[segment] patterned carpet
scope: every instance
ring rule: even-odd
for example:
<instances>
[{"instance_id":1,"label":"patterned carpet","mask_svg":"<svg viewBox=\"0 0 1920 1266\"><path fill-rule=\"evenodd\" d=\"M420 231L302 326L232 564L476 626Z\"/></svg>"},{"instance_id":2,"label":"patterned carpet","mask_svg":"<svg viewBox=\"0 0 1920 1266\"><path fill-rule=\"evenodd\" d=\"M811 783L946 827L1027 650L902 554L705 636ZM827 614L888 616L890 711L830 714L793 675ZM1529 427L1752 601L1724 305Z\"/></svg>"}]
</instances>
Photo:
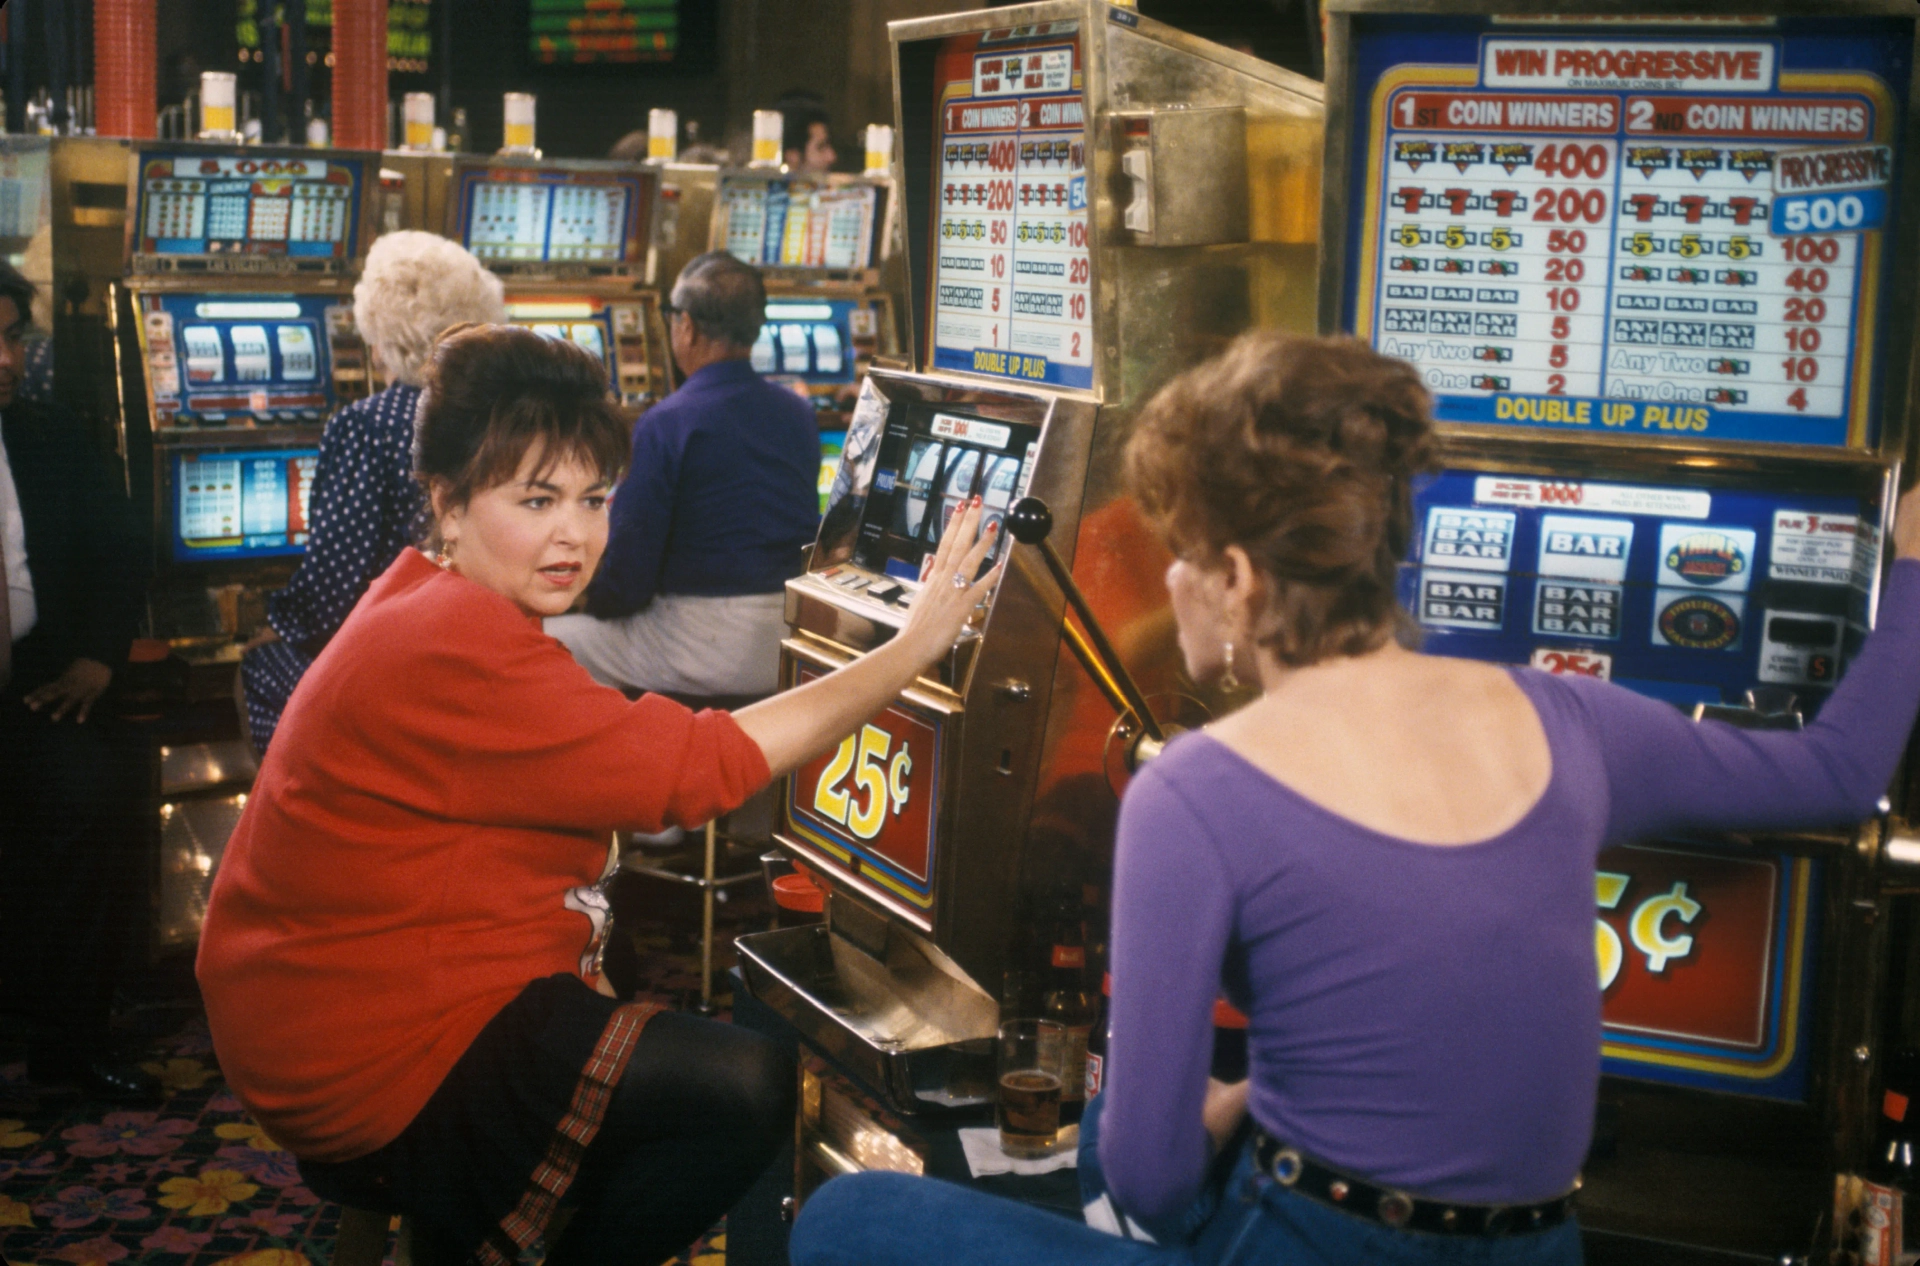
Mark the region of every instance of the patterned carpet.
<instances>
[{"instance_id":1,"label":"patterned carpet","mask_svg":"<svg viewBox=\"0 0 1920 1266\"><path fill-rule=\"evenodd\" d=\"M0 1262L20 1266L315 1266L329 1262L340 1211L302 1186L294 1160L253 1123L221 1077L186 963L163 963L131 996L116 1020L168 1091L159 1111L129 1111L34 1087L25 1081L24 1048L0 1036ZM638 995L688 1009L698 1000L697 908L685 894L653 893L644 884L616 899L616 910L632 936L641 968ZM719 962L730 965L732 935L767 923L765 900L746 899L721 907L716 939ZM701 1241L672 1266L725 1266L723 1226Z\"/></svg>"}]
</instances>

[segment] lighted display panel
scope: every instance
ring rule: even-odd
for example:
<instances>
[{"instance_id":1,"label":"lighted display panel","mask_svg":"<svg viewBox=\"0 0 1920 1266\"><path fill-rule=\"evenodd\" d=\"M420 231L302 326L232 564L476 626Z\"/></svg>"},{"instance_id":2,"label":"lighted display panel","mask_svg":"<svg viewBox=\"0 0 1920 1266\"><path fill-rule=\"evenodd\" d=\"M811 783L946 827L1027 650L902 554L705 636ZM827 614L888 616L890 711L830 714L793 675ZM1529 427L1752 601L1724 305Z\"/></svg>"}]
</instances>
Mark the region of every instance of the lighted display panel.
<instances>
[{"instance_id":1,"label":"lighted display panel","mask_svg":"<svg viewBox=\"0 0 1920 1266\"><path fill-rule=\"evenodd\" d=\"M950 37L935 56L935 121L929 240L925 243L930 367L1085 389L1093 385L1094 344L1090 312L1085 110L1078 23L1067 21Z\"/></svg>"},{"instance_id":2,"label":"lighted display panel","mask_svg":"<svg viewBox=\"0 0 1920 1266\"><path fill-rule=\"evenodd\" d=\"M573 343L592 354L607 370L611 389L618 391L615 363L609 353L612 344L611 315L606 309L580 305L588 310L578 312L566 311L558 314L535 311L509 312L509 322L524 326L545 337ZM541 305L519 305L525 308L537 308Z\"/></svg>"},{"instance_id":3,"label":"lighted display panel","mask_svg":"<svg viewBox=\"0 0 1920 1266\"><path fill-rule=\"evenodd\" d=\"M281 557L303 553L308 541L310 492L319 457L317 448L175 452L172 457L172 556L176 562L225 561Z\"/></svg>"},{"instance_id":4,"label":"lighted display panel","mask_svg":"<svg viewBox=\"0 0 1920 1266\"><path fill-rule=\"evenodd\" d=\"M759 373L788 378L810 385L853 383L855 375L853 344L857 323L863 323L870 334L873 317L865 301L833 300L794 302L775 300L767 304L765 321L751 354L751 363Z\"/></svg>"},{"instance_id":5,"label":"lighted display panel","mask_svg":"<svg viewBox=\"0 0 1920 1266\"><path fill-rule=\"evenodd\" d=\"M896 404L889 414L853 552L853 562L871 572L918 582L936 551L949 520L970 497L982 497L981 531L1002 520L1008 508L1026 492L1038 450L1039 427L973 416L926 404Z\"/></svg>"},{"instance_id":6,"label":"lighted display panel","mask_svg":"<svg viewBox=\"0 0 1920 1266\"><path fill-rule=\"evenodd\" d=\"M881 210L880 192L877 186L861 184L831 188L806 181L730 175L722 180L719 198L724 218L724 250L755 266L860 270L873 265Z\"/></svg>"},{"instance_id":7,"label":"lighted display panel","mask_svg":"<svg viewBox=\"0 0 1920 1266\"><path fill-rule=\"evenodd\" d=\"M1434 394L1438 420L1647 439L1871 447L1878 437L1877 361L1883 349L1912 26L1887 19L1767 19L1694 31L1529 26L1514 18L1356 18L1351 204L1344 323L1383 352L1417 364Z\"/></svg>"},{"instance_id":8,"label":"lighted display panel","mask_svg":"<svg viewBox=\"0 0 1920 1266\"><path fill-rule=\"evenodd\" d=\"M1679 705L1743 703L1747 689L1763 684L1789 688L1811 712L1836 682L1845 661L1863 638L1868 596L1878 570L1877 509L1856 496L1603 482L1572 482L1451 470L1431 478L1416 494L1417 530L1412 560L1402 568L1401 595L1433 652L1598 676Z\"/></svg>"},{"instance_id":9,"label":"lighted display panel","mask_svg":"<svg viewBox=\"0 0 1920 1266\"><path fill-rule=\"evenodd\" d=\"M645 183L642 175L535 167L501 167L463 170L458 174L459 239L478 259L491 264L559 264L610 265L635 263L644 252L642 229Z\"/></svg>"},{"instance_id":10,"label":"lighted display panel","mask_svg":"<svg viewBox=\"0 0 1920 1266\"><path fill-rule=\"evenodd\" d=\"M520 292L511 295L507 302L507 321L549 338L572 343L593 355L606 369L610 389L624 402L632 403L652 390L643 309L637 302L613 302L592 296Z\"/></svg>"},{"instance_id":11,"label":"lighted display panel","mask_svg":"<svg viewBox=\"0 0 1920 1266\"><path fill-rule=\"evenodd\" d=\"M148 366L155 426L222 424L247 418L263 424L318 424L336 408L330 349L329 327L349 319L342 296L305 294L199 293L142 294L137 299Z\"/></svg>"},{"instance_id":12,"label":"lighted display panel","mask_svg":"<svg viewBox=\"0 0 1920 1266\"><path fill-rule=\"evenodd\" d=\"M185 257L215 255L275 256L292 259L342 261L355 258L364 167L360 160L335 157L273 157L146 152L140 155L135 237L137 255Z\"/></svg>"}]
</instances>

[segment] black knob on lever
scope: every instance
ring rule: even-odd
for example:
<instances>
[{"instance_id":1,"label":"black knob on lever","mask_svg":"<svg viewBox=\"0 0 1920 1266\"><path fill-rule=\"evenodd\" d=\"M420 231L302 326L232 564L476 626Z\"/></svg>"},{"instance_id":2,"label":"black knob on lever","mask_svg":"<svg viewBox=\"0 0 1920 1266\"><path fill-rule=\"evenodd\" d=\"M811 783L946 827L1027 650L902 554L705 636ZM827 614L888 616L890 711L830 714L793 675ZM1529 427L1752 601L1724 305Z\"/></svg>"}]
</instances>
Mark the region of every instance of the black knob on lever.
<instances>
[{"instance_id":1,"label":"black knob on lever","mask_svg":"<svg viewBox=\"0 0 1920 1266\"><path fill-rule=\"evenodd\" d=\"M1085 629L1084 646L1070 623L1065 627L1071 646L1114 705L1130 711L1138 718L1145 740L1150 740L1156 750L1165 743L1167 737L1148 707L1142 692L1115 651L1070 572L1048 539L1054 521L1050 510L1041 499L1027 496L1010 508L1005 520L1008 530L1018 542L1036 548Z\"/></svg>"},{"instance_id":2,"label":"black knob on lever","mask_svg":"<svg viewBox=\"0 0 1920 1266\"><path fill-rule=\"evenodd\" d=\"M1040 546L1049 536L1053 523L1050 508L1037 497L1026 497L1017 502L1009 511L1005 520L1008 530L1018 542L1032 546Z\"/></svg>"}]
</instances>

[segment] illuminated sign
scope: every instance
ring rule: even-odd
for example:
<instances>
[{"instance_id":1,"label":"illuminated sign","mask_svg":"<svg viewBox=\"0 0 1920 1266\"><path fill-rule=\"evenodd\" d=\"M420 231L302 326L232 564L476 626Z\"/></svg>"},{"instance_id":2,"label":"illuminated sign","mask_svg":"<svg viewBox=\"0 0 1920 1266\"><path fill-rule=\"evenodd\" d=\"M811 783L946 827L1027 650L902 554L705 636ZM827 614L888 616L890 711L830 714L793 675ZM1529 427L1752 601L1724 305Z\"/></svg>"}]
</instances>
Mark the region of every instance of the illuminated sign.
<instances>
[{"instance_id":1,"label":"illuminated sign","mask_svg":"<svg viewBox=\"0 0 1920 1266\"><path fill-rule=\"evenodd\" d=\"M1911 40L1862 31L1829 42L1720 33L1708 40L1617 32L1495 35L1488 20L1462 16L1416 32L1374 28L1360 35L1354 218L1347 315L1355 334L1421 370L1442 421L1645 438L1864 447L1874 442L1873 361L1884 302L1906 68L1893 51Z\"/></svg>"},{"instance_id":2,"label":"illuminated sign","mask_svg":"<svg viewBox=\"0 0 1920 1266\"><path fill-rule=\"evenodd\" d=\"M925 244L931 267L929 335L932 367L1090 389L1093 371L1085 116L1077 33L1055 25L1028 37L1038 46L974 35L952 37L938 55L932 240Z\"/></svg>"},{"instance_id":3,"label":"illuminated sign","mask_svg":"<svg viewBox=\"0 0 1920 1266\"><path fill-rule=\"evenodd\" d=\"M1603 999L1604 1049L1608 1071L1794 1099L1804 1092L1807 1053L1805 1001L1813 916L1814 868L1812 862L1781 857L1721 856L1629 845L1602 852L1596 879L1596 954Z\"/></svg>"},{"instance_id":4,"label":"illuminated sign","mask_svg":"<svg viewBox=\"0 0 1920 1266\"><path fill-rule=\"evenodd\" d=\"M787 807L790 826L812 861L925 919L934 904L933 883L936 846L934 827L940 784L939 763L943 754L943 719L900 700L887 708L832 750L805 764L790 778ZM818 667L800 665L796 686L825 675Z\"/></svg>"}]
</instances>

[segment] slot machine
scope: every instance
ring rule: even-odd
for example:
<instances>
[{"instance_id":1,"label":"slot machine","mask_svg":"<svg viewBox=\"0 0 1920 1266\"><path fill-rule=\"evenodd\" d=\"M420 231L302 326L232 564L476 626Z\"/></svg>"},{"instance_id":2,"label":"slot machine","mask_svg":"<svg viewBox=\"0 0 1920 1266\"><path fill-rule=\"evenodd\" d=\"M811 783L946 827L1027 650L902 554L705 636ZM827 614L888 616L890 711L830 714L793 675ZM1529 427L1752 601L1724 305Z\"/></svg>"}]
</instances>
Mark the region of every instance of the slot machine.
<instances>
[{"instance_id":1,"label":"slot machine","mask_svg":"<svg viewBox=\"0 0 1920 1266\"><path fill-rule=\"evenodd\" d=\"M1816 714L1872 623L1900 462L1907 442L1914 321L1897 288L1912 274L1917 218L1907 163L1915 28L1911 7L1871 2L1741 6L1735 15L1647 3L1625 18L1545 4L1331 0L1320 320L1416 366L1434 395L1440 469L1416 490L1417 533L1400 584L1429 651L1604 678L1691 712L1751 726L1796 727ZM1850 1235L1835 1178L1861 1168L1872 1142L1888 995L1886 820L1821 833L1641 840L1601 855L1596 882L1596 949L1604 1022L1602 1106L1578 1204L1593 1262L1646 1260L1659 1244L1691 1261L1818 1260Z\"/></svg>"},{"instance_id":2,"label":"slot machine","mask_svg":"<svg viewBox=\"0 0 1920 1266\"><path fill-rule=\"evenodd\" d=\"M724 250L762 269L768 292L767 319L751 357L759 372L807 397L820 413L823 429L842 429L860 380L876 356L898 356L900 346L894 295L882 283L882 268L891 254L889 230L894 211L890 181L837 175L817 182L772 170L718 170L708 249Z\"/></svg>"},{"instance_id":3,"label":"slot machine","mask_svg":"<svg viewBox=\"0 0 1920 1266\"><path fill-rule=\"evenodd\" d=\"M668 293L682 268L697 255L723 249L761 269L768 299L766 322L750 356L757 372L807 398L816 411L822 442L821 493L823 509L845 440L850 410L874 359L897 362L901 358L900 311L906 288L903 261L896 243L898 207L890 179L836 174L817 179L791 176L779 168L735 168L683 163L660 165L662 184L652 268L653 283Z\"/></svg>"},{"instance_id":4,"label":"slot machine","mask_svg":"<svg viewBox=\"0 0 1920 1266\"><path fill-rule=\"evenodd\" d=\"M171 641L190 661L233 662L241 639L263 621L266 594L286 580L306 546L308 496L324 422L341 406L369 394L373 385L367 352L353 323L351 288L370 236L380 155L350 151L165 142L119 143L128 148L124 272L112 301L120 362L120 417L135 497L150 502L159 573L150 598L153 634Z\"/></svg>"},{"instance_id":5,"label":"slot machine","mask_svg":"<svg viewBox=\"0 0 1920 1266\"><path fill-rule=\"evenodd\" d=\"M496 157L460 156L452 162L445 199L447 234L505 280L508 321L585 348L607 367L610 390L634 416L670 391L674 380L659 293L644 286L657 186L657 173L645 166L605 161ZM431 184L430 164L420 183Z\"/></svg>"},{"instance_id":6,"label":"slot machine","mask_svg":"<svg viewBox=\"0 0 1920 1266\"><path fill-rule=\"evenodd\" d=\"M158 764L155 952L189 947L198 936L211 877L245 800L257 762L245 737L235 733L234 682L242 641L264 622L267 596L287 581L307 547L309 495L325 421L339 408L373 390L367 353L353 322L351 289L370 238L379 155L356 151L76 137L53 143L56 379L63 401L113 423L137 517L151 525L155 572L148 594L148 631L186 665L183 681L169 688L153 736Z\"/></svg>"},{"instance_id":7,"label":"slot machine","mask_svg":"<svg viewBox=\"0 0 1920 1266\"><path fill-rule=\"evenodd\" d=\"M804 1085L800 1195L846 1156L906 1156L872 1140L903 1137L888 1121L987 1102L992 1043L1008 978L1029 970L1033 914L1064 891L1078 919L1102 923L1117 799L1137 737L1205 718L1181 672L1162 575L1169 561L1120 487L1119 457L1139 405L1163 381L1256 324L1311 328L1322 98L1318 84L1102 2L1049 2L892 24L901 201L916 371L873 367L852 412L843 456L807 572L788 583L782 682L798 686L886 642L908 614L924 567L958 505L978 494L990 520L1008 519L1024 497L1045 501L1052 554L1013 546L1006 575L950 655L846 742L786 781L775 840L827 888L827 923L740 938L747 987L860 1087L828 1115L858 1124L859 1147L818 1132L822 1090Z\"/></svg>"}]
</instances>

